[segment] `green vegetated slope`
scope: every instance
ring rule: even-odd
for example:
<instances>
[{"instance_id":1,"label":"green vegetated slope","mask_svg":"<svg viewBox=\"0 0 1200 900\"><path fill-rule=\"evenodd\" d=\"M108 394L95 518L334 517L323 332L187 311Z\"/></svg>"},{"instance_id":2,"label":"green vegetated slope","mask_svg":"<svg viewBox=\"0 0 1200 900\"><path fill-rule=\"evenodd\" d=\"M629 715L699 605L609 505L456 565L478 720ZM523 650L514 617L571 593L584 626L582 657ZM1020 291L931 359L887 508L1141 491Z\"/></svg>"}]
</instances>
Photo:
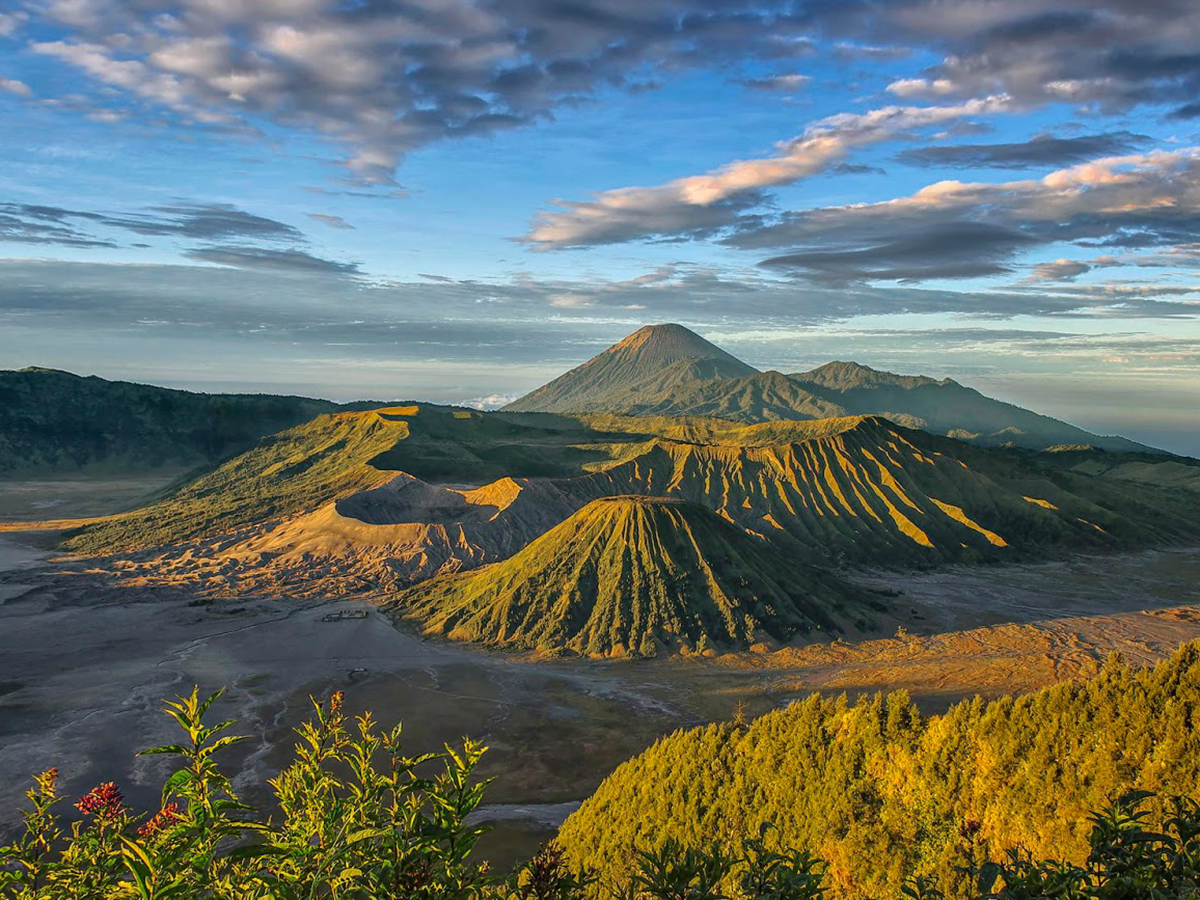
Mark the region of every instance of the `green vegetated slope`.
<instances>
[{"instance_id":1,"label":"green vegetated slope","mask_svg":"<svg viewBox=\"0 0 1200 900\"><path fill-rule=\"evenodd\" d=\"M1180 457L1165 459L1159 455L1126 453L1111 453L1092 447L1067 446L1053 449L1043 458L1072 472L1123 482L1149 485L1166 489L1200 492L1200 460Z\"/></svg>"},{"instance_id":2,"label":"green vegetated slope","mask_svg":"<svg viewBox=\"0 0 1200 900\"><path fill-rule=\"evenodd\" d=\"M809 849L825 860L836 898L896 897L906 876L927 875L952 898L974 897L958 867L1001 857L1006 849L1022 846L1037 857L1067 858L1082 864L1090 825L1088 814L1131 786L1168 794L1195 793L1200 780L1200 646L1192 643L1152 670L1133 670L1111 660L1092 681L1055 686L1021 698L966 702L937 717L923 717L903 693L849 701L817 696L757 719L747 727L716 725L677 732L617 769L562 827L558 839L576 863L596 868L603 877L620 880L635 847L655 847L674 837L689 845L735 840L769 821L794 845Z\"/></svg>"},{"instance_id":3,"label":"green vegetated slope","mask_svg":"<svg viewBox=\"0 0 1200 900\"><path fill-rule=\"evenodd\" d=\"M177 544L263 524L241 542L223 539L222 546L242 570L271 565L270 583L294 585L353 574L356 590L394 590L428 577L505 559L594 500L623 494L684 499L721 516L796 559L814 565L932 566L949 562L1043 558L1071 550L1110 550L1187 543L1200 536L1196 496L1085 475L1042 463L1042 455L979 448L900 427L881 418L855 417L741 426L716 420L482 413L415 405L325 417L274 437L152 507L86 526L69 541L70 548L94 553ZM475 489L434 488L410 473L457 485L478 484L508 465L523 465L556 477L505 477Z\"/></svg>"},{"instance_id":4,"label":"green vegetated slope","mask_svg":"<svg viewBox=\"0 0 1200 900\"><path fill-rule=\"evenodd\" d=\"M680 325L647 326L580 366L507 406L507 410L570 413L605 412L624 415L704 416L730 419L745 423L858 415L880 415L904 425L989 446L1010 444L1040 450L1057 444L1084 443L1115 451L1149 451L1153 449L1120 437L1097 436L1058 420L986 396L952 380L890 374L851 362L834 362L805 373L787 375L774 371L758 372Z\"/></svg>"},{"instance_id":5,"label":"green vegetated slope","mask_svg":"<svg viewBox=\"0 0 1200 900\"><path fill-rule=\"evenodd\" d=\"M75 375L50 369L31 368L18 371L0 371L0 477L42 476L85 471L129 472L166 466L191 467L211 464L252 446L259 438L294 426L339 407L332 402L287 396L225 394L210 395Z\"/></svg>"},{"instance_id":6,"label":"green vegetated slope","mask_svg":"<svg viewBox=\"0 0 1200 900\"><path fill-rule=\"evenodd\" d=\"M477 484L511 474L522 477L575 474L584 466L607 459L624 443L638 444L648 437L631 430L598 431L580 420L554 416L500 417L469 410L425 404L407 404L325 415L261 440L257 445L150 506L80 527L66 541L71 550L98 553L155 547L213 536L315 510L331 501L376 488L401 473L432 481Z\"/></svg>"},{"instance_id":7,"label":"green vegetated slope","mask_svg":"<svg viewBox=\"0 0 1200 900\"><path fill-rule=\"evenodd\" d=\"M800 563L705 508L685 501L639 496L620 496L595 500L507 560L466 573L431 579L396 596L390 605L403 615L419 619L427 632L515 649L578 653L596 656L654 656L662 649L744 648L767 637L783 640L816 630L835 632L860 608L859 593Z\"/></svg>"},{"instance_id":8,"label":"green vegetated slope","mask_svg":"<svg viewBox=\"0 0 1200 900\"><path fill-rule=\"evenodd\" d=\"M287 516L340 496L376 487L392 475L371 465L371 460L403 439L409 429L405 417L389 415L386 410L327 414L263 440L258 446L188 484L158 503L81 527L68 535L65 546L75 551L101 553L166 545L201 536L221 533Z\"/></svg>"}]
</instances>

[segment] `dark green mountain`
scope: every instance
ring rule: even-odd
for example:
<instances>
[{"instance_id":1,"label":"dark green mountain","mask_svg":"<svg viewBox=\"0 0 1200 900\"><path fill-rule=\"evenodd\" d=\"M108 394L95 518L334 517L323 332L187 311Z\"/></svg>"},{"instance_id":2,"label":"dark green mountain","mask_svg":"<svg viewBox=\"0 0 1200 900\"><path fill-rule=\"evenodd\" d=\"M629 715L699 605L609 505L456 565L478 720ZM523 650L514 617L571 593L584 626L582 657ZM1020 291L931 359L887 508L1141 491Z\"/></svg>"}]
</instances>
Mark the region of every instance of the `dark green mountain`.
<instances>
[{"instance_id":1,"label":"dark green mountain","mask_svg":"<svg viewBox=\"0 0 1200 900\"><path fill-rule=\"evenodd\" d=\"M815 630L835 633L858 606L856 591L807 566L700 505L679 500L638 496L616 496L593 501L507 560L469 572L432 579L399 594L390 604L401 614L420 620L426 632L516 649L574 653L595 656L655 656L660 649L744 648L766 637L784 640Z\"/></svg>"},{"instance_id":2,"label":"dark green mountain","mask_svg":"<svg viewBox=\"0 0 1200 900\"><path fill-rule=\"evenodd\" d=\"M1129 452L1159 452L1121 437L1098 436L1066 423L981 394L950 379L895 375L850 362L832 362L809 372L790 375L753 370L680 325L661 325L645 327L581 366L505 407L512 411L607 412L622 415L709 416L747 423L861 415L880 415L903 425L988 446L1010 445L1039 450L1061 444L1086 444L1106 450Z\"/></svg>"},{"instance_id":3,"label":"dark green mountain","mask_svg":"<svg viewBox=\"0 0 1200 900\"><path fill-rule=\"evenodd\" d=\"M261 437L278 432L339 407L332 402L289 396L196 393L91 377L43 368L29 368L18 371L0 371L0 477L70 473L81 470L120 471L153 469L166 466L184 468L207 465L249 448Z\"/></svg>"}]
</instances>

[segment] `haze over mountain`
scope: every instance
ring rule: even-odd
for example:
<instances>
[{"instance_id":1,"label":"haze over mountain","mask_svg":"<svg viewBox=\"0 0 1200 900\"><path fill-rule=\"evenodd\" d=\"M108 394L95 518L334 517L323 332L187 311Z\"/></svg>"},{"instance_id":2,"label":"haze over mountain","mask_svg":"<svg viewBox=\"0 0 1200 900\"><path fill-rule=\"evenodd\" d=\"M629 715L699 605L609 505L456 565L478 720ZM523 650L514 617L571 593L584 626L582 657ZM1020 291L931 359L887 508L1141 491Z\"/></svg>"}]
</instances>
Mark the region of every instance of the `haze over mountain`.
<instances>
[{"instance_id":1,"label":"haze over mountain","mask_svg":"<svg viewBox=\"0 0 1200 900\"><path fill-rule=\"evenodd\" d=\"M508 405L504 410L570 413L605 412L627 415L713 416L748 423L858 415L880 415L907 426L987 445L1011 444L1038 450L1064 444L1082 444L1123 452L1155 452L1153 448L1119 437L1094 435L1074 426L985 396L950 379L895 375L850 362L831 362L809 372L786 375L775 371L759 372L680 325L669 324L645 327L575 369Z\"/></svg>"}]
</instances>

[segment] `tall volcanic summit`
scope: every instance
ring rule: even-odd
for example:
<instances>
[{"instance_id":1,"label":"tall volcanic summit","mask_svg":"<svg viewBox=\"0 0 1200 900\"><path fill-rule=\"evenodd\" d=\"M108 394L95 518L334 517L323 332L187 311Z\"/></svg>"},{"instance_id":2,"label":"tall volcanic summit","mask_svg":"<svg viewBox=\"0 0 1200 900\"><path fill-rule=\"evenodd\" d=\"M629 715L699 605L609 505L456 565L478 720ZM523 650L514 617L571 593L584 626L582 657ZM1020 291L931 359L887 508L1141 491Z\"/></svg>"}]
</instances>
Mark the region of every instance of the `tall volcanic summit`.
<instances>
[{"instance_id":1,"label":"tall volcanic summit","mask_svg":"<svg viewBox=\"0 0 1200 900\"><path fill-rule=\"evenodd\" d=\"M677 323L645 326L588 361L507 406L506 411L525 412L531 411L563 413L605 411L624 402L626 398L644 393L659 395L691 382L739 378L758 374L757 370Z\"/></svg>"},{"instance_id":2,"label":"tall volcanic summit","mask_svg":"<svg viewBox=\"0 0 1200 900\"><path fill-rule=\"evenodd\" d=\"M646 326L594 358L506 407L506 412L605 413L628 416L678 416L718 418L747 424L853 416L881 416L902 425L987 446L1013 446L1040 451L1064 445L1093 447L1114 452L1162 453L1122 437L1095 435L1070 424L986 396L953 380L882 372L854 362L834 361L807 372L791 374L756 370L681 325Z\"/></svg>"}]
</instances>

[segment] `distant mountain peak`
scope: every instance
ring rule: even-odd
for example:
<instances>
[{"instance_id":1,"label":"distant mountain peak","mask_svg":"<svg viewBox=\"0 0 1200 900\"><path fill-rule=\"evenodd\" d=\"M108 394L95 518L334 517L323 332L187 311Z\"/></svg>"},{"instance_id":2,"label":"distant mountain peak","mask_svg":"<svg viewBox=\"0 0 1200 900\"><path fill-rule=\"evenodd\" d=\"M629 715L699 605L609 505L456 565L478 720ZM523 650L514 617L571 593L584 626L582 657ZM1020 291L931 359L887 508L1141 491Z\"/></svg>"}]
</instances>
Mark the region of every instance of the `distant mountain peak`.
<instances>
[{"instance_id":1,"label":"distant mountain peak","mask_svg":"<svg viewBox=\"0 0 1200 900\"><path fill-rule=\"evenodd\" d=\"M852 361L839 361L824 364L808 372L798 374L793 377L803 382L841 391L874 387L884 385L911 388L926 384L933 385L939 383L934 379L924 376L904 376L880 370ZM951 383L946 379L945 384Z\"/></svg>"},{"instance_id":2,"label":"distant mountain peak","mask_svg":"<svg viewBox=\"0 0 1200 900\"><path fill-rule=\"evenodd\" d=\"M628 353L649 354L657 360L670 363L688 359L721 360L740 370L742 374L752 374L757 371L686 327L675 323L664 323L644 326L620 341L601 354L596 359L611 353Z\"/></svg>"},{"instance_id":3,"label":"distant mountain peak","mask_svg":"<svg viewBox=\"0 0 1200 900\"><path fill-rule=\"evenodd\" d=\"M76 378L81 377L73 373L59 369L48 367L33 365L16 370L18 374L22 374L26 375L30 374L67 376Z\"/></svg>"},{"instance_id":4,"label":"distant mountain peak","mask_svg":"<svg viewBox=\"0 0 1200 900\"><path fill-rule=\"evenodd\" d=\"M679 382L698 379L729 379L758 374L757 370L718 347L684 326L667 323L645 326L574 369L505 407L509 411L576 412L603 409L607 398L643 388L661 390L664 382Z\"/></svg>"}]
</instances>

